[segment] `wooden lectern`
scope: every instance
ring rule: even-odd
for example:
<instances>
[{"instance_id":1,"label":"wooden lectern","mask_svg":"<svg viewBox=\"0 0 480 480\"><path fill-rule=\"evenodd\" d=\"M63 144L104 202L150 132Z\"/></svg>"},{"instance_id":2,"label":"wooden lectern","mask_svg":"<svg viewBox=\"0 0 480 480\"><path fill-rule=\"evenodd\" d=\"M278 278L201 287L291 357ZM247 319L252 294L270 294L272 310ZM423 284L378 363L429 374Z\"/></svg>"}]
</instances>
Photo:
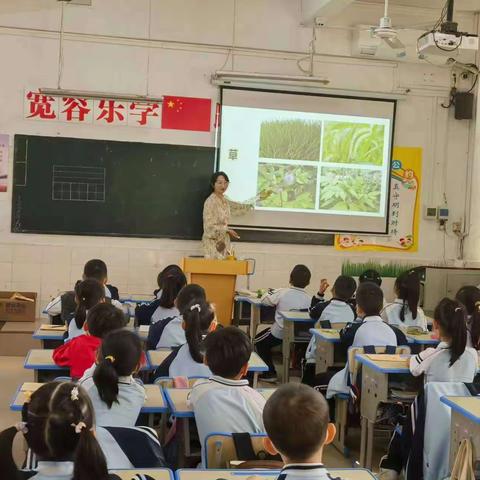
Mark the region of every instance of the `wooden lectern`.
<instances>
[{"instance_id":1,"label":"wooden lectern","mask_svg":"<svg viewBox=\"0 0 480 480\"><path fill-rule=\"evenodd\" d=\"M225 326L231 325L233 304L235 293L236 279L237 275L244 275L248 274L248 261L226 260L222 260L188 257L182 258L182 270L190 275L190 283L200 284L205 290L209 301L215 304L218 322Z\"/></svg>"}]
</instances>

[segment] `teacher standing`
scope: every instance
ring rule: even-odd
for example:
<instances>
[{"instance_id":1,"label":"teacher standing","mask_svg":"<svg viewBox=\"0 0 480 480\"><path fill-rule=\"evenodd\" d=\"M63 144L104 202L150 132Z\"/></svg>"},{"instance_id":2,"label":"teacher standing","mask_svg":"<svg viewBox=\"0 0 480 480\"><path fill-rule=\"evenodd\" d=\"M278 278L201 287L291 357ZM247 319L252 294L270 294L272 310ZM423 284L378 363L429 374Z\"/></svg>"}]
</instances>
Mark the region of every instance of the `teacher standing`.
<instances>
[{"instance_id":1,"label":"teacher standing","mask_svg":"<svg viewBox=\"0 0 480 480\"><path fill-rule=\"evenodd\" d=\"M202 243L205 258L218 259L223 259L227 257L230 251L231 245L230 240L241 238L234 229L229 228L231 210L233 214L242 214L253 208L253 205L243 204L231 201L224 195L229 185L229 177L223 172L216 172L211 177L210 184L212 192L206 200L204 204L203 215L203 232Z\"/></svg>"}]
</instances>

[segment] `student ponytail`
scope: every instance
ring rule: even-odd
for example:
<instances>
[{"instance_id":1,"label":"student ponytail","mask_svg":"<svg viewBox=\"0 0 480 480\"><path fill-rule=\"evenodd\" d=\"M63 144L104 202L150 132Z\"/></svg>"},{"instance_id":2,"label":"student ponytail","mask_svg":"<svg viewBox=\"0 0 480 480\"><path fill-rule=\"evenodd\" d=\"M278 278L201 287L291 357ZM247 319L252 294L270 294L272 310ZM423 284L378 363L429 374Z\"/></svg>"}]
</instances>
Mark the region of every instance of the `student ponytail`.
<instances>
[{"instance_id":1,"label":"student ponytail","mask_svg":"<svg viewBox=\"0 0 480 480\"><path fill-rule=\"evenodd\" d=\"M203 339L207 334L211 324L215 319L215 313L213 307L208 302L201 300L193 300L186 308L183 314L183 320L185 323L185 334L190 353L195 362L199 363L203 363Z\"/></svg>"},{"instance_id":2,"label":"student ponytail","mask_svg":"<svg viewBox=\"0 0 480 480\"><path fill-rule=\"evenodd\" d=\"M466 347L467 338L466 317L464 307L458 301L445 298L440 301L435 309L434 314L434 319L438 324L441 336L450 340L450 350L451 354L450 367L457 361L464 352Z\"/></svg>"},{"instance_id":3,"label":"student ponytail","mask_svg":"<svg viewBox=\"0 0 480 480\"><path fill-rule=\"evenodd\" d=\"M456 300L463 304L469 317L467 324L468 324L473 347L478 350L480 347L480 289L474 286L464 286L456 293Z\"/></svg>"},{"instance_id":4,"label":"student ponytail","mask_svg":"<svg viewBox=\"0 0 480 480\"><path fill-rule=\"evenodd\" d=\"M142 357L142 346L138 335L133 332L126 330L116 330L106 335L99 349L97 363L93 376L93 380L102 401L106 403L110 410L114 402L118 402L119 386L118 388L119 377L132 375L140 364Z\"/></svg>"},{"instance_id":5,"label":"student ponytail","mask_svg":"<svg viewBox=\"0 0 480 480\"><path fill-rule=\"evenodd\" d=\"M403 300L402 307L400 313L400 320L405 323L405 314L408 308L412 315L413 319L417 319L417 312L420 294L420 279L418 273L414 270L410 270L403 273L396 279L394 288L398 295L399 299Z\"/></svg>"},{"instance_id":6,"label":"student ponytail","mask_svg":"<svg viewBox=\"0 0 480 480\"><path fill-rule=\"evenodd\" d=\"M95 437L94 433L91 429L83 428L79 435L79 439L74 458L74 470L72 480L109 479L108 472L105 476L105 471L107 468L106 460L102 450L98 442Z\"/></svg>"},{"instance_id":7,"label":"student ponytail","mask_svg":"<svg viewBox=\"0 0 480 480\"><path fill-rule=\"evenodd\" d=\"M75 291L77 306L75 314L75 322L78 329L82 328L85 322L87 314L87 310L101 302L105 297L105 288L99 281L92 278L88 278L83 281L76 284Z\"/></svg>"},{"instance_id":8,"label":"student ponytail","mask_svg":"<svg viewBox=\"0 0 480 480\"><path fill-rule=\"evenodd\" d=\"M159 305L165 308L172 308L174 305L174 301L178 295L180 291L187 283L186 277L182 271L178 272L173 273L169 273L163 278L162 285L162 293L160 297Z\"/></svg>"}]
</instances>

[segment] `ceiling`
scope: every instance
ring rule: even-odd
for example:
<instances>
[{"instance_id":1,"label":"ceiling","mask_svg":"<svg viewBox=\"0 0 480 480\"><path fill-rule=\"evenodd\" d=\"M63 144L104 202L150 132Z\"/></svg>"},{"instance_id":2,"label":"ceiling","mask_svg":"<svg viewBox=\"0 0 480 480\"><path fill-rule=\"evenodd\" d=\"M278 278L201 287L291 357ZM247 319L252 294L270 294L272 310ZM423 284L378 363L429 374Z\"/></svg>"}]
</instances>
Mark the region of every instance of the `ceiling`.
<instances>
[{"instance_id":1,"label":"ceiling","mask_svg":"<svg viewBox=\"0 0 480 480\"><path fill-rule=\"evenodd\" d=\"M407 6L416 7L438 9L440 12L445 3L445 0L390 0L390 5ZM480 11L480 0L455 0L455 11L469 11L471 12ZM383 4L385 0L366 0L371 3Z\"/></svg>"}]
</instances>

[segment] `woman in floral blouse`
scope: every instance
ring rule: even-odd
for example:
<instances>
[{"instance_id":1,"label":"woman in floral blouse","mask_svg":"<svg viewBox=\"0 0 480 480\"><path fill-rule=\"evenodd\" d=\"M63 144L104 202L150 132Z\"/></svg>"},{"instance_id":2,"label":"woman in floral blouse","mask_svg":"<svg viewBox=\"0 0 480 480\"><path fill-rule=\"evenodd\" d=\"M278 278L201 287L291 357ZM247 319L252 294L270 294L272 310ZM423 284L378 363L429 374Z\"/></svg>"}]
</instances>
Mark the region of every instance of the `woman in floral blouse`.
<instances>
[{"instance_id":1,"label":"woman in floral blouse","mask_svg":"<svg viewBox=\"0 0 480 480\"><path fill-rule=\"evenodd\" d=\"M211 182L212 193L204 203L203 216L204 233L202 239L204 254L205 258L224 259L230 250L230 239L238 239L240 238L236 231L229 228L230 215L240 215L252 209L253 205L240 204L227 199L224 194L228 187L229 183L229 177L223 172L217 172L212 175Z\"/></svg>"}]
</instances>

